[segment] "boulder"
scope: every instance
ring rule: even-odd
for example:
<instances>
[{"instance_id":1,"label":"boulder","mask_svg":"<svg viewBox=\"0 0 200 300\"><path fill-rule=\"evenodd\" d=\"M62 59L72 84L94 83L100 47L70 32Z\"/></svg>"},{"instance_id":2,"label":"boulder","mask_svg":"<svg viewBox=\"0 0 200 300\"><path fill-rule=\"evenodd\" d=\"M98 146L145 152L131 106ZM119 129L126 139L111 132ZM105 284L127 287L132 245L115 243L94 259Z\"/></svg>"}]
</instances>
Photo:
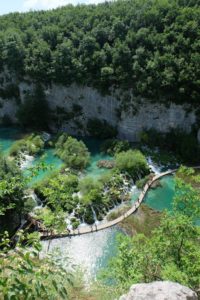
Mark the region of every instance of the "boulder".
<instances>
[{"instance_id":1,"label":"boulder","mask_svg":"<svg viewBox=\"0 0 200 300\"><path fill-rule=\"evenodd\" d=\"M128 293L128 294L121 296L119 300L198 300L197 294L192 290L189 288L178 283L167 281L154 281L156 282L148 283L134 284L130 289Z\"/></svg>"}]
</instances>

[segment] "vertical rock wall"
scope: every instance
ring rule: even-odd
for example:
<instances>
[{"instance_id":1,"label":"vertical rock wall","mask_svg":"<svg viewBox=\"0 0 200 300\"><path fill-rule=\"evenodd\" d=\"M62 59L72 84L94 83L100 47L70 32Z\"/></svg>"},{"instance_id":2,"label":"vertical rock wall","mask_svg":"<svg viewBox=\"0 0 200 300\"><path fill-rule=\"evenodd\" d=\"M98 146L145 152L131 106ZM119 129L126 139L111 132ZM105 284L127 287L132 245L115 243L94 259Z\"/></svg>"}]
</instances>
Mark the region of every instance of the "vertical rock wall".
<instances>
[{"instance_id":1,"label":"vertical rock wall","mask_svg":"<svg viewBox=\"0 0 200 300\"><path fill-rule=\"evenodd\" d=\"M59 85L53 85L45 91L47 96L48 101L53 114L51 125L52 129L57 130L65 130L72 134L87 134L86 126L89 119L93 118L97 118L101 120L105 120L112 125L118 127L119 137L127 139L131 141L138 141L143 130L153 128L162 132L166 132L173 128L180 128L185 131L189 132L196 121L195 111L184 105L177 105L172 103L167 106L159 103L148 101L144 99L139 99L133 95L132 91L123 92L119 90L112 90L110 95L103 96L96 90L90 87L74 85L67 87ZM24 97L27 91L32 90L34 84L23 82L17 83L15 78L4 74L4 82L0 84L0 88L3 89L11 83L16 84L19 88L19 99L14 99L14 96L7 99L0 97L0 119L8 115L15 124L16 120L16 112L20 101L24 102Z\"/></svg>"}]
</instances>

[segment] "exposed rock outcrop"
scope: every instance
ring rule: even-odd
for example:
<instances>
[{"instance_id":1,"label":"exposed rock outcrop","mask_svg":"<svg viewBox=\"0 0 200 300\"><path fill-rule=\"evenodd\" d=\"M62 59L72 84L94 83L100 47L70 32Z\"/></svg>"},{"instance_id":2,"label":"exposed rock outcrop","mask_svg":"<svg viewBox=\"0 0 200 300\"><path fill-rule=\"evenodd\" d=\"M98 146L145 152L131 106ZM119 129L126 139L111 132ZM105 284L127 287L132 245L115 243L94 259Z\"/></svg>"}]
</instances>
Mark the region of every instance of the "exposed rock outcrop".
<instances>
[{"instance_id":1,"label":"exposed rock outcrop","mask_svg":"<svg viewBox=\"0 0 200 300\"><path fill-rule=\"evenodd\" d=\"M166 281L154 281L156 282L148 283L134 284L130 289L130 290L127 295L125 295L121 296L119 300L197 300L198 298L195 292L191 290L191 289L187 287L174 282Z\"/></svg>"},{"instance_id":2,"label":"exposed rock outcrop","mask_svg":"<svg viewBox=\"0 0 200 300\"><path fill-rule=\"evenodd\" d=\"M86 86L78 86L76 83L66 87L66 86L52 84L48 88L44 87L47 99L53 114L51 128L63 130L71 134L85 135L87 132L87 121L92 118L96 118L100 120L105 120L110 124L117 127L120 138L132 141L139 141L142 130L153 128L161 132L167 132L171 129L177 128L181 128L186 132L191 131L192 127L197 121L195 109L188 104L178 105L174 103L156 101L152 101L135 96L132 89L125 91L112 87L111 86L109 95L103 95L94 88ZM23 103L26 93L34 88L34 84L29 79L19 82L14 75L5 72L0 74L0 79L6 83L0 85L1 89L6 89L9 84L13 84L19 91L18 100L13 97L3 99L0 94L0 124L5 117L10 118L12 122L17 122L16 114L19 104Z\"/></svg>"}]
</instances>

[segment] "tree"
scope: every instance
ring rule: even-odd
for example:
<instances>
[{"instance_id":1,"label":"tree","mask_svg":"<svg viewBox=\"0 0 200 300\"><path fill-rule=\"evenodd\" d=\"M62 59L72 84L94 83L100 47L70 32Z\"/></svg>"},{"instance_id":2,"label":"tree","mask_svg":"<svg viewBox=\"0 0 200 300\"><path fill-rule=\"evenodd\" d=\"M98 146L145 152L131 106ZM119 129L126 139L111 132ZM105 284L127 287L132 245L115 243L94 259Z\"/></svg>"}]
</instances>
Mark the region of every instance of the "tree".
<instances>
[{"instance_id":1,"label":"tree","mask_svg":"<svg viewBox=\"0 0 200 300\"><path fill-rule=\"evenodd\" d=\"M189 218L192 218L192 220L198 220L198 219L200 215L200 192L198 188L198 187L200 183L200 179L199 175L196 175L194 169L182 166L178 171L176 174L175 183L175 192L176 190L175 196L173 200L173 206L174 210L183 214Z\"/></svg>"},{"instance_id":2,"label":"tree","mask_svg":"<svg viewBox=\"0 0 200 300\"><path fill-rule=\"evenodd\" d=\"M143 154L138 150L128 150L127 152L123 151L117 154L116 155L116 168L120 170L122 172L127 172L134 180L139 179L144 176L146 176L149 172L149 168L147 164L147 162Z\"/></svg>"},{"instance_id":3,"label":"tree","mask_svg":"<svg viewBox=\"0 0 200 300\"><path fill-rule=\"evenodd\" d=\"M25 51L22 39L21 33L14 30L8 29L5 33L5 37L3 50L2 54L5 61L9 69L13 70L19 73L23 73L24 61Z\"/></svg>"},{"instance_id":4,"label":"tree","mask_svg":"<svg viewBox=\"0 0 200 300\"><path fill-rule=\"evenodd\" d=\"M93 204L96 202L98 203L102 196L103 186L100 182L95 181L93 178L89 177L85 177L79 182L79 186L78 187L82 195L82 201L84 205Z\"/></svg>"},{"instance_id":5,"label":"tree","mask_svg":"<svg viewBox=\"0 0 200 300\"><path fill-rule=\"evenodd\" d=\"M70 283L72 279L72 275L63 268L61 263L62 262L50 255L39 260L39 253L41 249L41 245L38 241L38 237L34 234L26 236L21 232L18 236L18 241L14 251L11 247L11 243L6 235L0 242L0 260L1 268L0 272L1 276L0 285L0 298L5 299L27 300L30 299L66 299L68 295L67 289L70 287Z\"/></svg>"},{"instance_id":6,"label":"tree","mask_svg":"<svg viewBox=\"0 0 200 300\"><path fill-rule=\"evenodd\" d=\"M8 229L11 233L20 223L23 212L24 203L23 199L25 186L25 181L23 180L23 176L20 170L16 166L13 162L10 162L1 155L0 156L0 215L0 222L1 232Z\"/></svg>"},{"instance_id":7,"label":"tree","mask_svg":"<svg viewBox=\"0 0 200 300\"><path fill-rule=\"evenodd\" d=\"M75 201L72 197L73 193L77 192L78 181L78 177L76 175L68 174L54 174L48 178L47 178L36 186L36 190L44 200L46 202L47 206L51 208L52 211L59 211L61 210L70 212L72 211L74 206L76 206L76 198Z\"/></svg>"},{"instance_id":8,"label":"tree","mask_svg":"<svg viewBox=\"0 0 200 300\"><path fill-rule=\"evenodd\" d=\"M83 142L69 136L63 145L61 149L57 143L57 148L56 153L64 162L67 167L77 170L83 170L89 164L90 158L90 154L87 148Z\"/></svg>"}]
</instances>

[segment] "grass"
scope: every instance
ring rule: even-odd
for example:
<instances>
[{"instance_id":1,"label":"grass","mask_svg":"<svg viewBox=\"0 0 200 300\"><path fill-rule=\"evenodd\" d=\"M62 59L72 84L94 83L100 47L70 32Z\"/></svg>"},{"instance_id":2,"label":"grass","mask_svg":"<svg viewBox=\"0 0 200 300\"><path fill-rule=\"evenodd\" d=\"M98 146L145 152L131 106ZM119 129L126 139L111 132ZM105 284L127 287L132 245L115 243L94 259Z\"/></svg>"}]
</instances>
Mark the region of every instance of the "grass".
<instances>
[{"instance_id":1,"label":"grass","mask_svg":"<svg viewBox=\"0 0 200 300\"><path fill-rule=\"evenodd\" d=\"M119 208L118 208L115 210L111 212L107 215L107 220L110 221L114 220L121 216L131 208L131 204L127 204L123 206Z\"/></svg>"},{"instance_id":2,"label":"grass","mask_svg":"<svg viewBox=\"0 0 200 300\"><path fill-rule=\"evenodd\" d=\"M69 285L68 294L68 299L71 300L112 300L117 299L120 293L119 292L116 287L104 285L99 282L101 281L97 281L93 282L90 286L88 286L84 283L84 279L83 272L79 270L74 274L73 283L72 285Z\"/></svg>"},{"instance_id":3,"label":"grass","mask_svg":"<svg viewBox=\"0 0 200 300\"><path fill-rule=\"evenodd\" d=\"M142 204L137 211L137 212L132 215L124 220L120 223L119 224L120 228L125 231L128 235L132 236L138 233L142 233L147 236L151 235L152 230L157 227L159 226L162 213L156 211L150 208L146 205Z\"/></svg>"}]
</instances>

